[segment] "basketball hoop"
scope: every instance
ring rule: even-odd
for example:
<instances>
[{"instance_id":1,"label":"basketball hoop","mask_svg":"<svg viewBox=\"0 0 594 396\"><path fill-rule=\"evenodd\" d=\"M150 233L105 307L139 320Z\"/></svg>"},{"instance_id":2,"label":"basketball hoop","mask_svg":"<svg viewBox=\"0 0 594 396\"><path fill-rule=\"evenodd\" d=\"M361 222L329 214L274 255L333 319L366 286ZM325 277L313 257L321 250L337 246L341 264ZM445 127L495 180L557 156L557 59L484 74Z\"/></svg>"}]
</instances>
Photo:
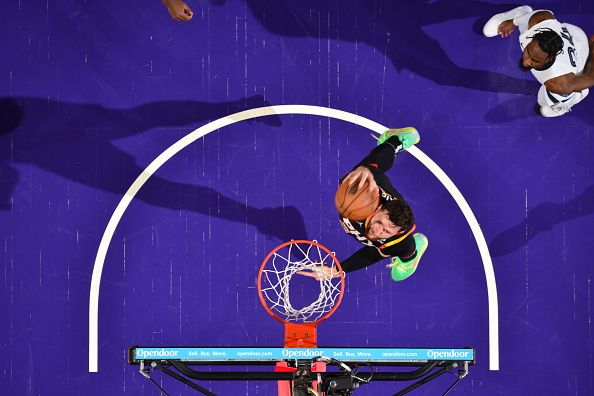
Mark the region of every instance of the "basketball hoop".
<instances>
[{"instance_id":1,"label":"basketball hoop","mask_svg":"<svg viewBox=\"0 0 594 396\"><path fill-rule=\"evenodd\" d=\"M349 395L361 385L369 383L372 379L382 381L398 381L419 380L396 394L404 395L443 374L458 368L458 378L446 393L468 374L468 366L475 364L475 350L470 348L335 348L317 349L316 326L334 313L340 304L345 287L344 274L335 254L315 241L297 240L282 244L269 253L264 260L258 272L257 287L261 303L269 314L284 324L285 330L284 348L254 347L130 347L128 356L130 364L138 364L140 373L165 393L163 389L151 376L151 370L157 369L205 395L212 393L191 380L217 381L240 380L277 380L277 396L332 395ZM274 364L274 373L267 371L194 370L191 365L233 365L237 364L255 365ZM374 371L373 367L388 365L419 366L415 371ZM362 365L370 367L371 371L361 376L358 369ZM327 364L336 365L341 370L326 372ZM174 367L179 373L169 370L169 366Z\"/></svg>"},{"instance_id":2,"label":"basketball hoop","mask_svg":"<svg viewBox=\"0 0 594 396\"><path fill-rule=\"evenodd\" d=\"M285 325L285 347L317 347L317 324L331 316L336 310L340 304L345 286L344 277L341 266L334 253L316 241L302 240L295 240L281 244L271 251L264 260L258 272L257 283L258 292L261 303L270 315ZM334 277L325 276L324 268L337 272L340 276ZM303 276L299 272L314 272L320 279Z\"/></svg>"}]
</instances>

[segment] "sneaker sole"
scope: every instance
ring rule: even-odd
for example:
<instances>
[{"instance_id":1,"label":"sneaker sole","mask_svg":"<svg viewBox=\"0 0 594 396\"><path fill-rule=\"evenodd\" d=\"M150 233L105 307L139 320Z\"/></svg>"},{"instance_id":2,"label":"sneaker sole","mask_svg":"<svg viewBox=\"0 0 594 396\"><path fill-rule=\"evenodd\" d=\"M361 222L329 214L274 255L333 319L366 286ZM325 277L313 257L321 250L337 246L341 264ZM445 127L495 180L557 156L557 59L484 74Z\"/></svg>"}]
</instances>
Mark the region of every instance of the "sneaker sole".
<instances>
[{"instance_id":1,"label":"sneaker sole","mask_svg":"<svg viewBox=\"0 0 594 396\"><path fill-rule=\"evenodd\" d=\"M413 145L416 145L420 140L420 135L416 128L412 127L405 127L407 128L402 128L401 127L402 131L396 132L395 135L402 134L412 133L414 137L414 141Z\"/></svg>"},{"instance_id":2,"label":"sneaker sole","mask_svg":"<svg viewBox=\"0 0 594 396\"><path fill-rule=\"evenodd\" d=\"M558 117L568 113L570 109L564 109L564 111L553 110L549 110L549 107L540 107L540 113L543 117L550 118Z\"/></svg>"},{"instance_id":3,"label":"sneaker sole","mask_svg":"<svg viewBox=\"0 0 594 396\"><path fill-rule=\"evenodd\" d=\"M421 251L417 251L417 255L414 260L416 262L411 272L404 274L398 274L399 271L397 267L393 267L391 271L391 276L394 281L398 282L407 279L415 273L418 267L418 265L429 244L428 238L422 234L417 233L412 236L417 237L424 239L425 242L424 247Z\"/></svg>"}]
</instances>

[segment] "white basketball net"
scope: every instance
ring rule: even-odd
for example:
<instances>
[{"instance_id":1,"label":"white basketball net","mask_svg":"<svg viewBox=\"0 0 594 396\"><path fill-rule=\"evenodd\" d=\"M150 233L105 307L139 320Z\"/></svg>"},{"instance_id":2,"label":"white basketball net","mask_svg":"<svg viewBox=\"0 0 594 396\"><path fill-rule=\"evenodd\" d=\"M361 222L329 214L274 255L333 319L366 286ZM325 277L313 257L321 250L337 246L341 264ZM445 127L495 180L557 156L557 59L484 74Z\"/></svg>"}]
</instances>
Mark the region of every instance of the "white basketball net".
<instances>
[{"instance_id":1,"label":"white basketball net","mask_svg":"<svg viewBox=\"0 0 594 396\"><path fill-rule=\"evenodd\" d=\"M323 267L338 270L332 257L318 246L306 243L293 243L274 253L262 271L261 286L262 295L268 303L268 307L287 322L300 323L308 323L316 321L332 310L341 293L342 277L331 278L324 276ZM318 298L310 304L298 309L291 304L290 295L290 284L293 276L304 276L296 273L300 271L314 272L320 276Z\"/></svg>"}]
</instances>

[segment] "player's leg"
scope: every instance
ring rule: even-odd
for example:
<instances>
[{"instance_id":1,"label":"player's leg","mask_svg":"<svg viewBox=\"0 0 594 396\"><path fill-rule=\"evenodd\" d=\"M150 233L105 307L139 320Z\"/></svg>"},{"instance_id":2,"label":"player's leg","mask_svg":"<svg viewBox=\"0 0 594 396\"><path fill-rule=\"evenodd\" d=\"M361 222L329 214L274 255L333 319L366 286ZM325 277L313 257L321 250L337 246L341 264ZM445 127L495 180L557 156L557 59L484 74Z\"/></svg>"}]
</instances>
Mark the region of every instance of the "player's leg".
<instances>
[{"instance_id":1,"label":"player's leg","mask_svg":"<svg viewBox=\"0 0 594 396\"><path fill-rule=\"evenodd\" d=\"M528 21L533 12L532 7L525 5L523 5L506 12L495 15L489 19L483 28L484 35L488 37L493 37L499 35L499 26L506 21L513 20L513 24L519 28L521 33L528 29Z\"/></svg>"},{"instance_id":2,"label":"player's leg","mask_svg":"<svg viewBox=\"0 0 594 396\"><path fill-rule=\"evenodd\" d=\"M539 90L537 98L540 109L540 114L546 117L555 117L563 115L570 111L572 107L583 100L589 93L588 89L578 92L571 93L566 95L556 94L548 91L544 85Z\"/></svg>"},{"instance_id":3,"label":"player's leg","mask_svg":"<svg viewBox=\"0 0 594 396\"><path fill-rule=\"evenodd\" d=\"M428 246L428 239L424 234L416 233L413 236L415 248L415 254L410 258L393 257L391 262L388 266L391 270L391 276L394 281L401 281L408 278L415 272L422 257Z\"/></svg>"},{"instance_id":4,"label":"player's leg","mask_svg":"<svg viewBox=\"0 0 594 396\"><path fill-rule=\"evenodd\" d=\"M356 166L370 166L380 172L375 172L376 182L378 182L377 177L384 177L383 173L387 172L392 167L396 154L411 147L413 145L419 142L420 138L418 131L412 127L405 127L407 128L391 129L384 132L378 137L373 136L377 141L377 146ZM341 183L345 179L341 178Z\"/></svg>"},{"instance_id":5,"label":"player's leg","mask_svg":"<svg viewBox=\"0 0 594 396\"><path fill-rule=\"evenodd\" d=\"M401 149L396 151L405 150L416 144L420 141L420 136L418 131L413 127L406 127L404 128L390 129L382 133L377 140L377 146L385 142L393 136L397 136L401 144Z\"/></svg>"}]
</instances>

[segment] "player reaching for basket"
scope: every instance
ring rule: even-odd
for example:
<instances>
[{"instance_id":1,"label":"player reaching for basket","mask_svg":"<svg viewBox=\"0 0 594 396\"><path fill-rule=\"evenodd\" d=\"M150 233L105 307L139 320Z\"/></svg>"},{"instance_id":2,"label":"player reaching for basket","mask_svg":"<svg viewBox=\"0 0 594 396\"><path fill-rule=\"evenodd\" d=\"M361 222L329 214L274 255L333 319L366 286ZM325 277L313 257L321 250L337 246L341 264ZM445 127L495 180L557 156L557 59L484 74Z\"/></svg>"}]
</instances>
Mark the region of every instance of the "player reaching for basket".
<instances>
[{"instance_id":1,"label":"player reaching for basket","mask_svg":"<svg viewBox=\"0 0 594 396\"><path fill-rule=\"evenodd\" d=\"M399 281L406 279L416 271L419 262L428 245L428 238L420 233L413 234L416 227L412 210L401 195L395 189L385 174L392 166L397 153L410 147L420 140L419 134L415 128L392 129L385 132L379 137L377 146L342 180L336 196L336 205L340 215L340 222L345 231L365 246L341 263L344 272L352 272L366 267L389 257L392 262L386 267L391 268L392 280ZM323 273L326 277L338 276L336 270L324 266ZM319 278L318 273L303 271L302 275Z\"/></svg>"}]
</instances>

